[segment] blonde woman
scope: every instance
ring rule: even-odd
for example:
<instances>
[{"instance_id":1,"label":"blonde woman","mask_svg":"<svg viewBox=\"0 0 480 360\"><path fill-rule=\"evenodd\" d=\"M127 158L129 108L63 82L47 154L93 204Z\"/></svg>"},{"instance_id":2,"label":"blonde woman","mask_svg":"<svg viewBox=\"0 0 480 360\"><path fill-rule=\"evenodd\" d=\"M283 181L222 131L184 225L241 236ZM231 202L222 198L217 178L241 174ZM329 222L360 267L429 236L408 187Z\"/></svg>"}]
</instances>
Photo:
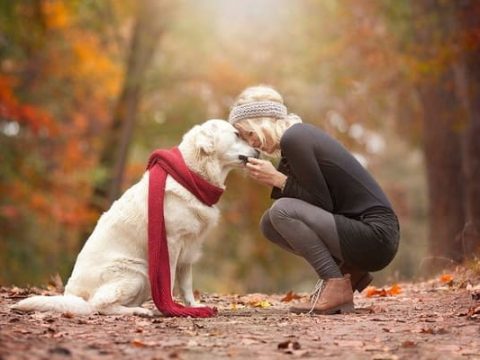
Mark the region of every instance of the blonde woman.
<instances>
[{"instance_id":1,"label":"blonde woman","mask_svg":"<svg viewBox=\"0 0 480 360\"><path fill-rule=\"evenodd\" d=\"M281 157L278 168L274 167L270 161L252 158L248 159L247 167L249 176L260 183L272 187L271 197L276 200L264 214L260 222L261 229L265 237L286 250L302 257L311 265L318 275L319 279L310 303L292 307L291 312L329 314L353 311L353 294L355 290L361 291L373 280L368 271L377 271L387 266L397 253L399 239L399 223L390 203L380 186L369 173L344 146L319 128L302 122L298 116L288 113L281 95L271 87L256 86L245 89L237 98L229 114L229 120L249 144L266 154Z\"/></svg>"}]
</instances>

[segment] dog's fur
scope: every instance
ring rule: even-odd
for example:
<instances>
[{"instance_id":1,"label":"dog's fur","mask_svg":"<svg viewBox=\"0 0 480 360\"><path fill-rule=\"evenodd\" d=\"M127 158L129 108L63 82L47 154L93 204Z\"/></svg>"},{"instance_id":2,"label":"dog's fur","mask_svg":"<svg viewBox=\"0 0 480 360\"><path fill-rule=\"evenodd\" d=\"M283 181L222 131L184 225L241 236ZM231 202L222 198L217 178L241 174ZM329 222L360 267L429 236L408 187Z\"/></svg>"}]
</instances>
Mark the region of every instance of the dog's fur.
<instances>
[{"instance_id":1,"label":"dog's fur","mask_svg":"<svg viewBox=\"0 0 480 360\"><path fill-rule=\"evenodd\" d=\"M78 255L73 271L69 279L63 296L35 296L21 301L12 307L24 311L49 311L70 312L76 314L89 314L97 312L103 314L129 314L152 315L151 311L140 306L151 297L147 265L147 203L149 174L147 170L140 181L127 190L100 218L93 232ZM176 274L181 295L186 305L197 306L192 291L192 263L199 258L202 244L208 232L217 221L220 212L216 206L208 207L168 175L166 182L164 212L170 263L172 292ZM211 183L223 188L226 177L231 169L242 166L239 155L258 156L257 152L240 139L236 130L226 121L213 119L194 127L184 135L179 147L188 167Z\"/></svg>"}]
</instances>

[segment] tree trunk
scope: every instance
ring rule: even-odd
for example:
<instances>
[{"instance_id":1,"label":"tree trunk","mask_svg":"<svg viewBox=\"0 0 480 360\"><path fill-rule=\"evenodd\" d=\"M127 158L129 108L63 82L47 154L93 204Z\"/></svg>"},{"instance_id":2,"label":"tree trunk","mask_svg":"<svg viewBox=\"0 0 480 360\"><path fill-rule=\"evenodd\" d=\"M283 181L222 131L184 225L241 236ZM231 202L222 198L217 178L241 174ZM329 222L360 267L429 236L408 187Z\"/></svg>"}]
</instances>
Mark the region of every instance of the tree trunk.
<instances>
[{"instance_id":1,"label":"tree trunk","mask_svg":"<svg viewBox=\"0 0 480 360\"><path fill-rule=\"evenodd\" d=\"M164 0L143 0L139 6L139 11L134 28L123 86L114 111L111 127L105 140L105 144L100 159L100 165L106 170L107 176L103 181L96 186L92 203L94 207L101 211L107 209L110 205L120 194L129 146L133 135L134 126L136 121L138 108L142 94L142 84L149 65L164 28L166 13L159 11L164 8Z\"/></svg>"},{"instance_id":2,"label":"tree trunk","mask_svg":"<svg viewBox=\"0 0 480 360\"><path fill-rule=\"evenodd\" d=\"M480 2L473 0L465 0L460 2L455 2L457 8L460 43L462 45L463 53L457 71L457 88L462 101L465 117L463 140L463 167L465 179L465 209L466 219L464 228L460 236L465 252L468 256L480 256L480 35Z\"/></svg>"},{"instance_id":3,"label":"tree trunk","mask_svg":"<svg viewBox=\"0 0 480 360\"><path fill-rule=\"evenodd\" d=\"M464 221L464 209L463 205L464 191L463 187L462 158L460 135L455 129L456 116L458 105L451 85L453 81L451 71L448 71L442 78L419 87L424 113L423 132L427 179L429 194L429 243L430 253L435 256L445 257L459 262L463 260L463 251L460 241L457 236L463 227Z\"/></svg>"},{"instance_id":4,"label":"tree trunk","mask_svg":"<svg viewBox=\"0 0 480 360\"><path fill-rule=\"evenodd\" d=\"M463 261L464 255L461 238L457 237L464 225L465 219L464 196L464 175L462 171L462 157L461 134L459 116L461 107L455 89L455 75L453 65L447 62L437 62L444 48L452 45L452 35L455 30L455 20L451 12L453 3L434 0L423 0L412 2L414 13L414 27L417 45L413 54L425 68L421 79L416 85L419 92L423 111L423 133L427 180L429 192L429 246L430 252L433 256L447 258L457 262Z\"/></svg>"}]
</instances>

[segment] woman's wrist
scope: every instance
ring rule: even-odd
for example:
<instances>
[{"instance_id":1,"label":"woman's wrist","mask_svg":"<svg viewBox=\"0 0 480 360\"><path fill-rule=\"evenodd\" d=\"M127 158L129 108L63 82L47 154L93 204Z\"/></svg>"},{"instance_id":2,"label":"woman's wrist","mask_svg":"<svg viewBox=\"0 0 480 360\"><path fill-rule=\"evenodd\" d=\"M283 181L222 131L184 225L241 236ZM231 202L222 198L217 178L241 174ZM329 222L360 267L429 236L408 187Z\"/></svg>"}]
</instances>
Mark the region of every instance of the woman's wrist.
<instances>
[{"instance_id":1,"label":"woman's wrist","mask_svg":"<svg viewBox=\"0 0 480 360\"><path fill-rule=\"evenodd\" d=\"M278 172L274 181L274 183L273 185L283 191L286 183L287 177L286 175L280 172Z\"/></svg>"}]
</instances>

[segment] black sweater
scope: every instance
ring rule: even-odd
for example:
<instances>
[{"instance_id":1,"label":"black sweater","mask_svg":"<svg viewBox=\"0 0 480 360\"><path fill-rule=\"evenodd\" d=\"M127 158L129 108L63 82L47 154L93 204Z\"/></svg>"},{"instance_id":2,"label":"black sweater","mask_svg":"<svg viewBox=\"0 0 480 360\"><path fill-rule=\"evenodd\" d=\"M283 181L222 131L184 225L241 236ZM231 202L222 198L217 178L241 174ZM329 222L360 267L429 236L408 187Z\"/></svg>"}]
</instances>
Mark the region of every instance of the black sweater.
<instances>
[{"instance_id":1,"label":"black sweater","mask_svg":"<svg viewBox=\"0 0 480 360\"><path fill-rule=\"evenodd\" d=\"M398 244L398 222L391 205L382 189L369 173L344 146L321 129L309 124L301 123L294 125L287 129L281 139L280 144L282 155L278 170L288 176L283 192L279 188L274 188L271 195L274 200L283 197L301 199L334 214L344 256L351 262L356 263L360 266L366 268L382 267L378 260L373 261L370 257L361 260L365 255L360 253L368 246L367 242L373 237L378 237L381 243L391 243L387 252L396 252ZM383 251L370 244L370 250L379 255ZM363 222L357 225L354 220ZM387 253L384 257L391 257ZM368 229L363 223L368 224Z\"/></svg>"}]
</instances>

